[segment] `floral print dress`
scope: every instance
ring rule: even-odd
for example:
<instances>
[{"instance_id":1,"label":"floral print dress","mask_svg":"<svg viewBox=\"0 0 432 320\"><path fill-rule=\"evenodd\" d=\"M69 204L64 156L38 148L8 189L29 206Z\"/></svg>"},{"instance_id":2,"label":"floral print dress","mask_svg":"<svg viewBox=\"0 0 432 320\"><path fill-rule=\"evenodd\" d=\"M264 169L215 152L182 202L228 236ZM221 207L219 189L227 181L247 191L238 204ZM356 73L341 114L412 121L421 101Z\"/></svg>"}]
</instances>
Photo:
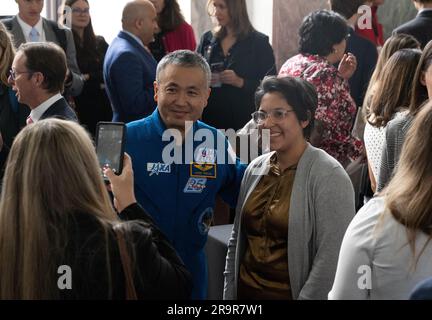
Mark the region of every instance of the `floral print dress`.
<instances>
[{"instance_id":1,"label":"floral print dress","mask_svg":"<svg viewBox=\"0 0 432 320\"><path fill-rule=\"evenodd\" d=\"M351 132L357 110L355 103L350 94L349 86L348 82L339 75L338 70L325 59L317 55L298 54L285 62L279 73L279 77L288 76L297 77L301 77L315 86L318 94L318 106L315 113L315 120L320 121L324 129L320 147L344 165L357 158L361 153L363 149L363 145L361 141L352 136Z\"/></svg>"}]
</instances>

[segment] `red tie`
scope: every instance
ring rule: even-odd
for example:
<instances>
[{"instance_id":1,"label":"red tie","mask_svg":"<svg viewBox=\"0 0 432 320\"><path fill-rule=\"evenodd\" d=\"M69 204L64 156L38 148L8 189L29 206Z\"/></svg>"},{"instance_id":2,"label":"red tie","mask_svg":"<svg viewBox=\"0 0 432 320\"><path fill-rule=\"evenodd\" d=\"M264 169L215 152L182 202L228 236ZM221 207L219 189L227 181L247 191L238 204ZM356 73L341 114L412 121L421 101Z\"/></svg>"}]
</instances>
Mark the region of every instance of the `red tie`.
<instances>
[{"instance_id":1,"label":"red tie","mask_svg":"<svg viewBox=\"0 0 432 320\"><path fill-rule=\"evenodd\" d=\"M28 125L33 123L33 120L29 115L26 120L26 124Z\"/></svg>"}]
</instances>

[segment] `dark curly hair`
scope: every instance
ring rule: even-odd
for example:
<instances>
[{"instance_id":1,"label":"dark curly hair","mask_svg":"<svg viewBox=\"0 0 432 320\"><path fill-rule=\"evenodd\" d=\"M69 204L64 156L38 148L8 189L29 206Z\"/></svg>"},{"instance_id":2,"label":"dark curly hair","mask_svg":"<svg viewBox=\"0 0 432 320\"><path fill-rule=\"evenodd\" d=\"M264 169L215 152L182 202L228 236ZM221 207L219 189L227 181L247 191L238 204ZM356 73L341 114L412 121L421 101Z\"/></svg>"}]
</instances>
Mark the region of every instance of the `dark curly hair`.
<instances>
[{"instance_id":1,"label":"dark curly hair","mask_svg":"<svg viewBox=\"0 0 432 320\"><path fill-rule=\"evenodd\" d=\"M349 35L349 27L346 20L340 14L327 10L319 10L314 12L313 12L304 18L299 30L299 53L317 55L324 57L329 55L332 51L334 45L339 43Z\"/></svg>"},{"instance_id":2,"label":"dark curly hair","mask_svg":"<svg viewBox=\"0 0 432 320\"><path fill-rule=\"evenodd\" d=\"M305 121L309 120L308 126L303 129L303 134L306 139L310 138L314 125L315 111L318 105L318 96L315 87L307 81L300 78L290 77L285 77L279 78L275 76L269 76L264 78L255 94L255 103L257 111L265 94L270 93L279 93L293 109L298 121Z\"/></svg>"}]
</instances>

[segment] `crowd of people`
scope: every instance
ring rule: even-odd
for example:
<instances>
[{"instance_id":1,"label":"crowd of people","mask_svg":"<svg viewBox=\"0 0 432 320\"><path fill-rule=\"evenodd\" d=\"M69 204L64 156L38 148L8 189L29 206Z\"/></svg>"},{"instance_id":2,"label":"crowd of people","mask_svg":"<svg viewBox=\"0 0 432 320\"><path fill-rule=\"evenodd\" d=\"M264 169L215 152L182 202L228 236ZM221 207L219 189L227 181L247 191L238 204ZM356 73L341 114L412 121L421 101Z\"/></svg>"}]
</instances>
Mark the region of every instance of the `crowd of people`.
<instances>
[{"instance_id":1,"label":"crowd of people","mask_svg":"<svg viewBox=\"0 0 432 320\"><path fill-rule=\"evenodd\" d=\"M215 19L216 26L196 39L192 26L187 23L176 0L130 0L121 13L122 29L110 44L93 31L90 13L91 0L65 0L71 11L71 30L41 16L44 0L17 0L18 14L0 22L0 299L206 299L209 279L205 246L221 200L235 211L227 252L223 299L259 300L338 299L432 299L432 146L432 0L412 0L419 13L414 19L396 28L386 40L377 13L384 0L328 0L329 8L314 11L305 16L298 30L298 54L288 59L278 71L269 38L251 25L245 0L208 0L206 13ZM99 164L94 146L98 121L126 123L125 153L121 175ZM248 137L251 147L267 139L270 144L251 159L240 159L239 150L219 129L231 129ZM359 6L371 6L372 24L370 29L358 28ZM70 285L59 286L59 270L66 265L73 273ZM366 176L352 173L363 167Z\"/></svg>"}]
</instances>

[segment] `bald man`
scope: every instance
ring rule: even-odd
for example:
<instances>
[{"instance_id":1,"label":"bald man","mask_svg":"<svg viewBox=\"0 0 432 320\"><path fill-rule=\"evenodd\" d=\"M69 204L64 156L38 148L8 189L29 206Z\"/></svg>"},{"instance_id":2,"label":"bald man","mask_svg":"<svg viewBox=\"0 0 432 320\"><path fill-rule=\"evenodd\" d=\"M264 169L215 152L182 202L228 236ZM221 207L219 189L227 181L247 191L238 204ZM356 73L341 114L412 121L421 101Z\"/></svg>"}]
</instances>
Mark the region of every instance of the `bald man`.
<instances>
[{"instance_id":1,"label":"bald man","mask_svg":"<svg viewBox=\"0 0 432 320\"><path fill-rule=\"evenodd\" d=\"M113 113L113 121L118 122L129 122L143 118L151 114L155 108L153 84L155 78L157 62L149 51L148 46L150 42L154 41L154 35L158 30L156 10L151 2L147 0L138 0L127 3L123 10L122 19L122 30L110 45L106 54L103 70L107 93L112 105Z\"/></svg>"}]
</instances>

